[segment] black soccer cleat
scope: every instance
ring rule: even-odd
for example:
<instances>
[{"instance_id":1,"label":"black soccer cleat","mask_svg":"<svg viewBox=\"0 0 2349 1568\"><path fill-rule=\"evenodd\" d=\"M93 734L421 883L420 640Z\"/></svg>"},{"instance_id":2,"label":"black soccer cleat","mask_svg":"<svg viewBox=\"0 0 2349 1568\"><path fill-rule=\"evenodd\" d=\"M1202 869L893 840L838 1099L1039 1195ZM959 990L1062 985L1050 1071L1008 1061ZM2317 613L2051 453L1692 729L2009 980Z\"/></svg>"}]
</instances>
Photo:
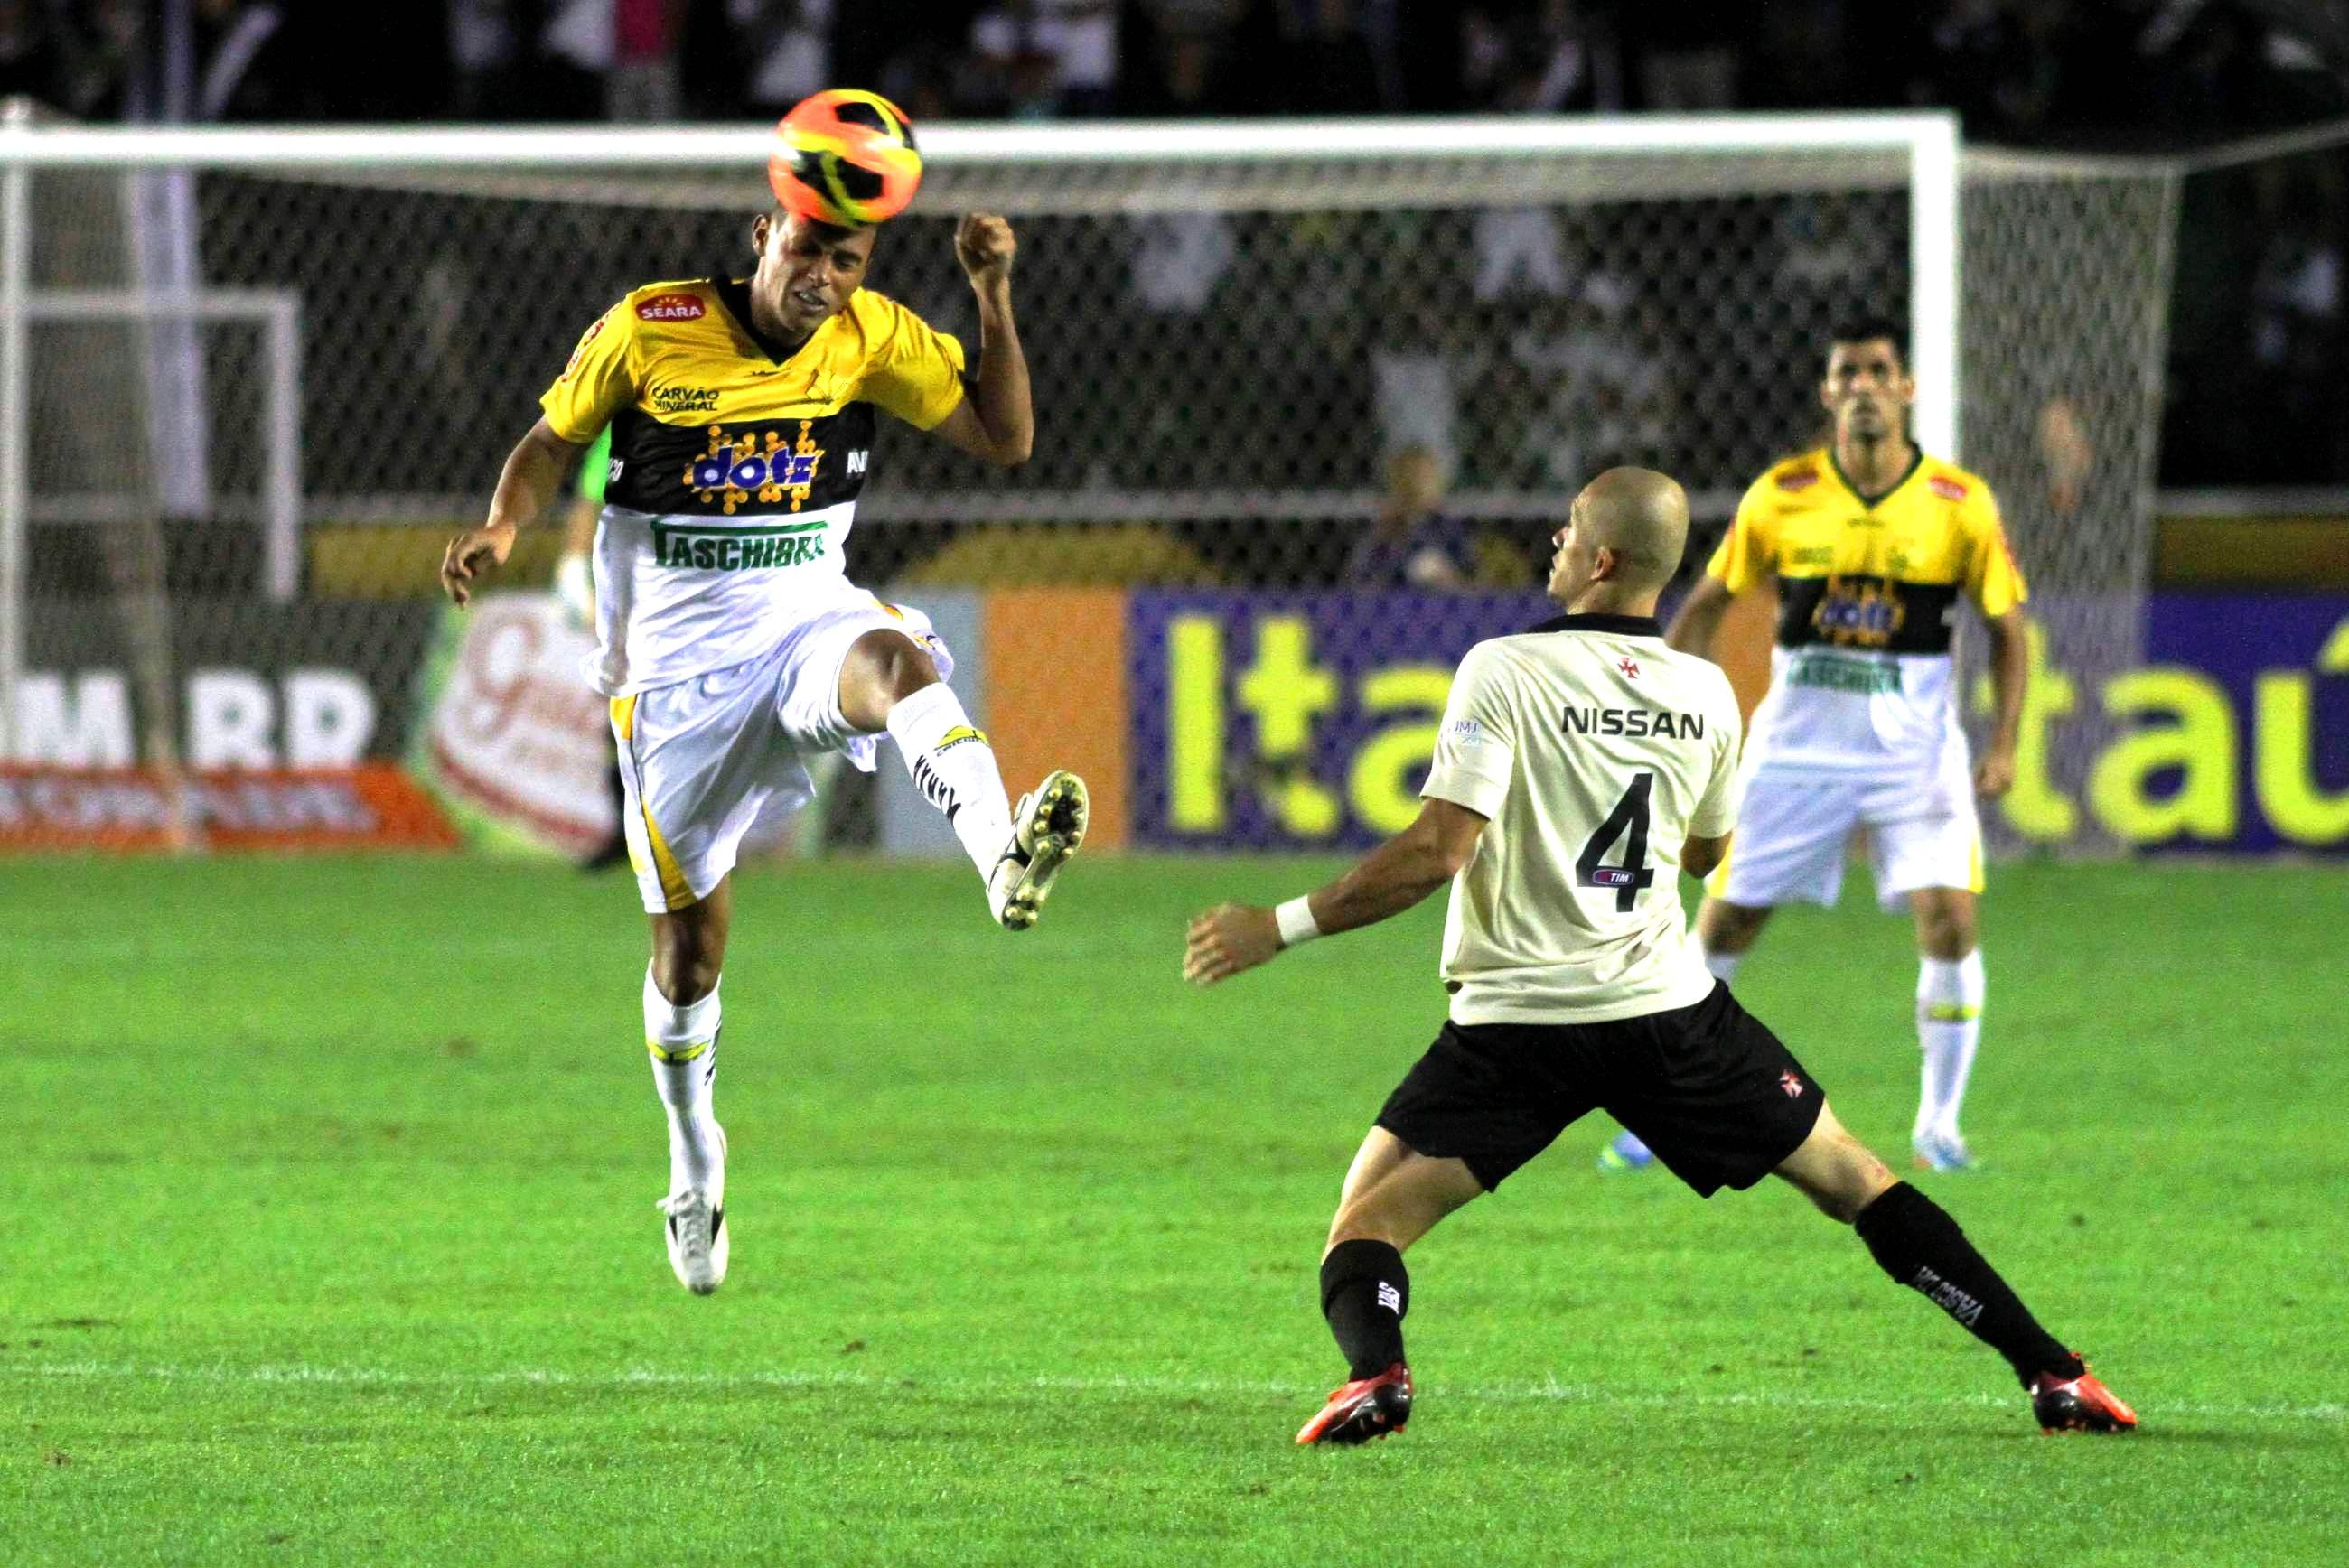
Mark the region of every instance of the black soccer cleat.
<instances>
[{"instance_id":1,"label":"black soccer cleat","mask_svg":"<svg viewBox=\"0 0 2349 1568\"><path fill-rule=\"evenodd\" d=\"M1299 1432L1296 1440L1299 1445L1320 1444L1358 1445L1401 1431L1409 1420L1413 1399L1412 1376L1406 1365L1399 1360L1376 1377L1351 1380L1332 1392L1323 1408Z\"/></svg>"},{"instance_id":2,"label":"black soccer cleat","mask_svg":"<svg viewBox=\"0 0 2349 1568\"><path fill-rule=\"evenodd\" d=\"M2044 1373L2034 1378L2029 1386L2034 1417L2046 1435L2060 1432L2122 1433L2132 1430L2138 1425L2136 1412L2084 1367L2077 1376L2066 1378L2060 1373Z\"/></svg>"}]
</instances>

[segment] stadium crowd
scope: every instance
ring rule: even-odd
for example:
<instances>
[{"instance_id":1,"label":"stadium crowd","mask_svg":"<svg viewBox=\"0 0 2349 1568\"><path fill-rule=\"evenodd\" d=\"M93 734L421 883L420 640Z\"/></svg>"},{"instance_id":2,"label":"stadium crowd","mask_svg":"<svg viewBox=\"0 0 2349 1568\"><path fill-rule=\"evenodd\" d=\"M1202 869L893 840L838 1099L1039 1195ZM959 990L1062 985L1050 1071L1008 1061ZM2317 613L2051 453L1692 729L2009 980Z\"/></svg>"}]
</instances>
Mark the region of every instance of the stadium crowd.
<instances>
[{"instance_id":1,"label":"stadium crowd","mask_svg":"<svg viewBox=\"0 0 2349 1568\"><path fill-rule=\"evenodd\" d=\"M1615 0L414 0L399 6L347 7L289 0L0 0L0 95L26 94L82 119L149 119L171 90L140 63L169 57L167 16L188 15L182 117L202 119L738 119L772 113L839 80L874 85L922 118L1868 108L1930 104L1958 108L1971 135L1993 140L2137 145L2310 119L2349 107L2349 23L2313 0L1926 0L1895 6L1835 0L1661 6Z\"/></svg>"},{"instance_id":2,"label":"stadium crowd","mask_svg":"<svg viewBox=\"0 0 2349 1568\"><path fill-rule=\"evenodd\" d=\"M0 0L0 97L26 96L80 120L321 121L738 120L769 116L827 84L870 84L925 119L1297 114L1956 108L1977 141L2137 151L2193 144L2349 113L2349 10L2333 0L1772 0L1766 5L1649 5L1620 0L410 0L399 5L332 6L315 0ZM2172 316L2163 482L2175 485L2349 482L2349 433L2333 395L2349 345L2349 158L2337 149L2187 182ZM1616 310L1607 275L1590 274L1572 288L1586 313ZM1601 326L1579 322L1574 340L1611 364ZM1632 419L1657 399L1635 389L1616 400ZM1178 251L1177 284L1200 269Z\"/></svg>"}]
</instances>

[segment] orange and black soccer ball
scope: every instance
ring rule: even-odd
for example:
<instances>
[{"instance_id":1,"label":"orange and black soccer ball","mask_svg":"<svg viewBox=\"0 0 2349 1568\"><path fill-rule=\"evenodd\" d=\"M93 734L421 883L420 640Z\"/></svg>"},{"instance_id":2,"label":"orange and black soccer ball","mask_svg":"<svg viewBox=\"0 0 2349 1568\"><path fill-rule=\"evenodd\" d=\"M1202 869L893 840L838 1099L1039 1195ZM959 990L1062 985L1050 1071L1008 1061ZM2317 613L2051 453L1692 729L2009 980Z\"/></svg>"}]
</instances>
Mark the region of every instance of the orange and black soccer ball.
<instances>
[{"instance_id":1,"label":"orange and black soccer ball","mask_svg":"<svg viewBox=\"0 0 2349 1568\"><path fill-rule=\"evenodd\" d=\"M777 201L787 211L815 221L843 227L868 227L895 216L911 201L922 177L922 160L909 120L895 104L876 94L854 89L830 89L803 99L778 121L776 145L768 165L769 182Z\"/></svg>"}]
</instances>

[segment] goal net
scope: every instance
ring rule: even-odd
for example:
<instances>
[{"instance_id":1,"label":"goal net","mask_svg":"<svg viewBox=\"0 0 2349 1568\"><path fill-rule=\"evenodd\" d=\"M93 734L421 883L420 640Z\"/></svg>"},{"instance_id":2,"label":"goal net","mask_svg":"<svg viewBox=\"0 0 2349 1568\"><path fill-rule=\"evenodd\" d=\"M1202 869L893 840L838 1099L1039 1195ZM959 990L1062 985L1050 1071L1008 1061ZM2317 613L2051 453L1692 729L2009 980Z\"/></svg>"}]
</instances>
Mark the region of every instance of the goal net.
<instances>
[{"instance_id":1,"label":"goal net","mask_svg":"<svg viewBox=\"0 0 2349 1568\"><path fill-rule=\"evenodd\" d=\"M1019 229L1016 291L1040 432L1032 462L999 475L899 427L883 435L849 549L854 577L934 612L1016 772L1060 740L1113 776L1112 836L1157 846L1353 843L1385 826L1442 696L1424 674L1537 608L1548 538L1582 481L1620 461L1663 468L1689 485L1706 549L1752 476L1821 431L1816 387L1827 332L1860 313L1910 322L1920 440L1984 473L2000 494L2060 668L2130 658L2149 553L2151 462L2174 181L2158 171L1961 155L1945 117L1326 123L933 129L922 197L883 233L870 283L977 346L950 232L962 210L1005 211ZM453 631L431 594L446 533L480 516L503 459L583 329L624 292L652 280L747 272L750 219L765 207L762 135L735 131L131 132L16 129L0 136L0 693L16 763L287 770L419 758L469 779L483 815L563 848L591 836L597 720L552 610ZM832 803L833 842L921 847L885 774ZM2055 729L2044 776L2074 796L2094 741L2089 724ZM503 582L543 589L560 529L524 542Z\"/></svg>"}]
</instances>

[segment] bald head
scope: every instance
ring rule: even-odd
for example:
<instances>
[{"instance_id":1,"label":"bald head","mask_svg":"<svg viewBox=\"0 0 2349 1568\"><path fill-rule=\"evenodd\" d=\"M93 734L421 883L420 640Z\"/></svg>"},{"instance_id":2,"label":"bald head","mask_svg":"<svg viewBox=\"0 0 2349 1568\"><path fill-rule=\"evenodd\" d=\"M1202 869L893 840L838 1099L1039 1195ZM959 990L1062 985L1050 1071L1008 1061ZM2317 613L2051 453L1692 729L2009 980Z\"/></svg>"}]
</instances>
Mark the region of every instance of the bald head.
<instances>
[{"instance_id":1,"label":"bald head","mask_svg":"<svg viewBox=\"0 0 2349 1568\"><path fill-rule=\"evenodd\" d=\"M1676 481L1660 471L1629 467L1608 469L1591 481L1576 500L1581 528L1588 531L1590 550L1611 549L1619 560L1615 577L1627 591L1661 588L1678 569L1684 549L1689 519L1686 493Z\"/></svg>"},{"instance_id":2,"label":"bald head","mask_svg":"<svg viewBox=\"0 0 2349 1568\"><path fill-rule=\"evenodd\" d=\"M1651 614L1657 593L1670 582L1682 560L1689 519L1686 493L1670 476L1653 470L1628 467L1609 469L1598 476L1578 495L1553 572L1550 592L1562 603L1574 603L1590 595L1627 613Z\"/></svg>"}]
</instances>

